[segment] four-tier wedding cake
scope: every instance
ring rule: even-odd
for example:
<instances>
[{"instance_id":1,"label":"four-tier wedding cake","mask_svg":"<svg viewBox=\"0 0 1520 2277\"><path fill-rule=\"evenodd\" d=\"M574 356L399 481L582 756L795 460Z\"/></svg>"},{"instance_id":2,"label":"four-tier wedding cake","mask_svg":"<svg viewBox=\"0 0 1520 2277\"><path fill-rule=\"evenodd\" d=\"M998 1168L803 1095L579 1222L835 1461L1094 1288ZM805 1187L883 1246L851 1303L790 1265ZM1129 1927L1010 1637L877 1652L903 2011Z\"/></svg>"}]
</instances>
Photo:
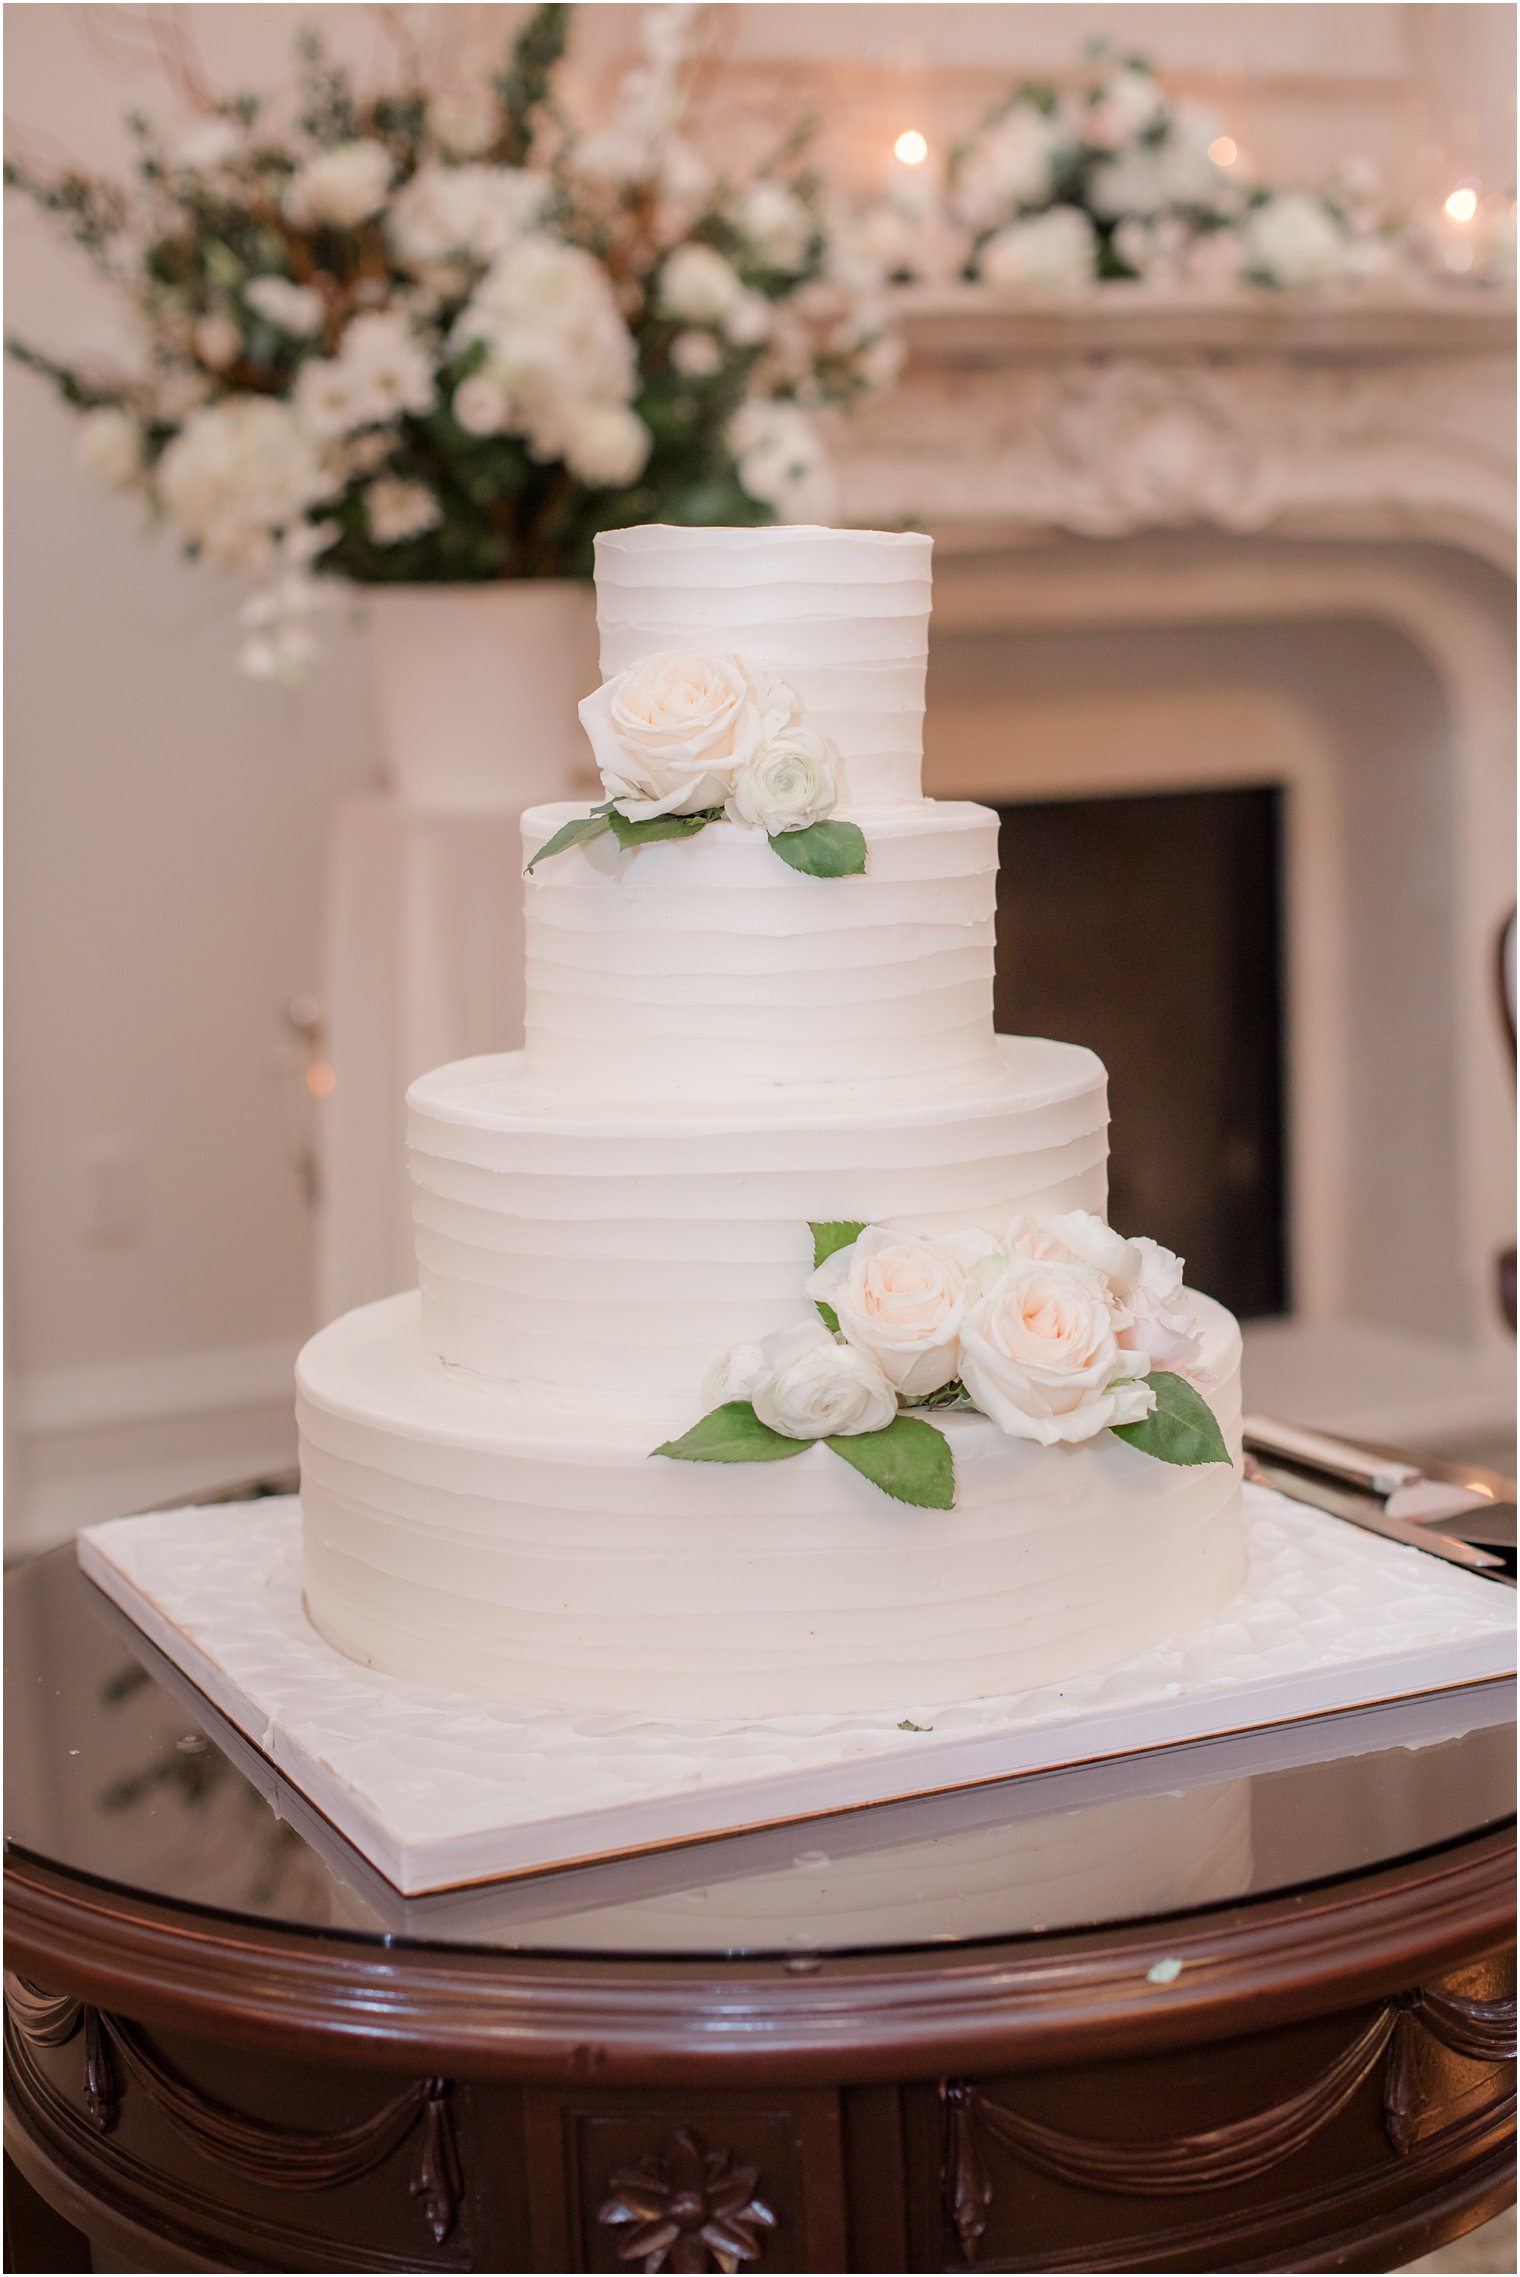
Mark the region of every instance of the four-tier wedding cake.
<instances>
[{"instance_id":1,"label":"four-tier wedding cake","mask_svg":"<svg viewBox=\"0 0 1520 2277\"><path fill-rule=\"evenodd\" d=\"M924 800L919 779L932 547L927 537L813 528L697 529L648 526L597 540L603 684L581 708L607 794L594 810L542 806L525 814L527 1048L429 1074L408 1099L420 1289L351 1314L316 1335L298 1365L307 1610L320 1632L354 1660L456 1690L658 1716L758 1717L893 1709L1024 1690L1125 1660L1216 1615L1244 1577L1239 1488L1239 1331L1223 1308L1182 1288L1177 1258L1107 1228L1105 1070L1082 1047L992 1032L997 817L982 806Z\"/></svg>"}]
</instances>

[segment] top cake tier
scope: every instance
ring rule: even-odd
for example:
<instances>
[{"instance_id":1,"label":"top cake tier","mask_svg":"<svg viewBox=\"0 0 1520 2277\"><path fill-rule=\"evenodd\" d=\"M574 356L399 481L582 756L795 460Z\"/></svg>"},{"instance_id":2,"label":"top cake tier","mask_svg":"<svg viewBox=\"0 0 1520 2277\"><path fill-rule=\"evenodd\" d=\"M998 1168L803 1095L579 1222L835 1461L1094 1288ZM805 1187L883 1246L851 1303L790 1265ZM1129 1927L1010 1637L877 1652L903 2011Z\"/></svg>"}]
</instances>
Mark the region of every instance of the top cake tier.
<instances>
[{"instance_id":1,"label":"top cake tier","mask_svg":"<svg viewBox=\"0 0 1520 2277\"><path fill-rule=\"evenodd\" d=\"M596 538L596 584L602 673L609 678L657 652L679 650L730 654L777 671L798 693L807 725L836 749L841 809L896 807L920 797L932 540L925 536L804 526L730 529L646 525Z\"/></svg>"}]
</instances>

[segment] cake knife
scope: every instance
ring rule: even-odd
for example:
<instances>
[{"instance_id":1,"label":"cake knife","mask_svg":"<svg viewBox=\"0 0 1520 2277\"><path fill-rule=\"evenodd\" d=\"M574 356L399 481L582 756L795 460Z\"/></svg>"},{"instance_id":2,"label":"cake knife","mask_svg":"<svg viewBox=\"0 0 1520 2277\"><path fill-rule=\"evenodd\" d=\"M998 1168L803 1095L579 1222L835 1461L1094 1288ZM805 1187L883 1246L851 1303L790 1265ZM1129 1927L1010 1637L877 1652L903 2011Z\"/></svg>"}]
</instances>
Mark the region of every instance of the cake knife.
<instances>
[{"instance_id":1,"label":"cake knife","mask_svg":"<svg viewBox=\"0 0 1520 2277\"><path fill-rule=\"evenodd\" d=\"M1474 1572L1505 1576L1505 1562L1500 1556L1436 1531L1433 1525L1390 1515L1380 1503L1370 1497L1369 1490L1310 1476L1281 1464L1265 1463L1249 1450L1245 1457L1245 1477L1280 1492L1289 1499L1309 1505L1379 1535Z\"/></svg>"}]
</instances>

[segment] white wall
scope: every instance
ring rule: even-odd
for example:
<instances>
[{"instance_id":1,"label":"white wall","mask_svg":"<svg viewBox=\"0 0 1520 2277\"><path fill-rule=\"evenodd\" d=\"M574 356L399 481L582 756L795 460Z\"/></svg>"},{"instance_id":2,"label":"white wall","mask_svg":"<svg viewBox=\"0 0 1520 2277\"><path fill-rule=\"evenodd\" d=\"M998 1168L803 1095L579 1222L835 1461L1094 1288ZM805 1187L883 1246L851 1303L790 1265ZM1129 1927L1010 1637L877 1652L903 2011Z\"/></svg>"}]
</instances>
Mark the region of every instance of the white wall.
<instances>
[{"instance_id":1,"label":"white wall","mask_svg":"<svg viewBox=\"0 0 1520 2277\"><path fill-rule=\"evenodd\" d=\"M300 1161L306 1110L282 1015L292 993L317 986L321 851L334 801L373 772L373 740L358 647L340 618L328 664L298 696L247 683L233 670L235 592L139 532L135 507L105 498L72 466L72 423L33 375L11 370L7 392L8 1178L12 1521L37 1534L289 1451L286 1360L308 1325L311 1226ZM713 27L732 102L767 128L816 97L838 163L868 173L910 114L941 132L964 126L1015 73L1061 69L1094 30L1148 51L1184 85L1219 101L1261 162L1312 173L1346 148L1367 148L1410 184L1512 163L1513 15L1506 7L1279 6L935 6L728 6ZM317 19L333 47L370 71L385 48L375 14L363 7L197 6L152 10L36 5L6 10L7 111L16 145L41 159L118 166L129 148L120 120L136 104L168 119L177 107L144 25L195 53L216 85L279 85L296 24ZM7 201L8 329L62 351L98 331L107 311L83 264L14 199ZM400 11L446 75L501 47L522 10L458 7ZM579 11L580 79L603 79L638 28L631 8ZM124 1163L129 1227L108 1242L88 1230L100 1158Z\"/></svg>"}]
</instances>

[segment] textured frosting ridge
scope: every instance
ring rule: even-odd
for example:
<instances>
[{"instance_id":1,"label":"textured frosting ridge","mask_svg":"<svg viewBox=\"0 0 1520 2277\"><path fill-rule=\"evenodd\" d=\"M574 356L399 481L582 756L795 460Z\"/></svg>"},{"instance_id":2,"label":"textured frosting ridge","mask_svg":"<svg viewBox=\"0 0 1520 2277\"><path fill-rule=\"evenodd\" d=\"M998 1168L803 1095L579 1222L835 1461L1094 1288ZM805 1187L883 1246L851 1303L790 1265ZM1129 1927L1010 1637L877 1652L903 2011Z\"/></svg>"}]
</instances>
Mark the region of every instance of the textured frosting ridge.
<instances>
[{"instance_id":1,"label":"textured frosting ridge","mask_svg":"<svg viewBox=\"0 0 1520 2277\"><path fill-rule=\"evenodd\" d=\"M920 797L932 540L922 535L816 528L706 529L648 525L599 535L595 545L597 602L604 678L622 672L652 653L682 649L738 655L745 663L769 665L790 682L803 702L807 725L830 740L838 754L841 807L855 812L897 805Z\"/></svg>"},{"instance_id":2,"label":"textured frosting ridge","mask_svg":"<svg viewBox=\"0 0 1520 2277\"><path fill-rule=\"evenodd\" d=\"M309 1613L321 1631L351 1656L420 1680L587 1706L695 1716L870 1709L1015 1691L1100 1668L1201 1623L1225 1604L1244 1578L1244 1537L1239 1521L1239 1334L1230 1315L1203 1298L1206 1386L1238 1464L1189 1470L1155 1462L1106 1434L1058 1455L1007 1439L979 1415L948 1415L960 1489L954 1511L931 1514L894 1504L819 1447L790 1462L780 1489L772 1466L681 1465L651 1460L646 1450L689 1415L669 1400L612 1420L559 1410L530 1394L507 1397L425 1359L415 1296L367 1307L321 1332L302 1355L299 1378Z\"/></svg>"},{"instance_id":3,"label":"textured frosting ridge","mask_svg":"<svg viewBox=\"0 0 1520 2277\"><path fill-rule=\"evenodd\" d=\"M691 1398L710 1364L728 1347L797 1320L811 1255L808 1220L864 1217L930 1231L976 1223L999 1235L1018 1210L1103 1209L1106 1192L1106 1076L1096 1056L1075 1046L1003 1037L980 1086L946 1095L926 1084L915 1104L863 1093L832 1104L784 1092L723 1114L682 1107L569 1112L557 1087L541 1092L523 1054L468 1061L421 1079L409 1092L409 1142L425 1343L433 1355L499 1381L569 1386L589 1403L659 1390Z\"/></svg>"}]
</instances>

